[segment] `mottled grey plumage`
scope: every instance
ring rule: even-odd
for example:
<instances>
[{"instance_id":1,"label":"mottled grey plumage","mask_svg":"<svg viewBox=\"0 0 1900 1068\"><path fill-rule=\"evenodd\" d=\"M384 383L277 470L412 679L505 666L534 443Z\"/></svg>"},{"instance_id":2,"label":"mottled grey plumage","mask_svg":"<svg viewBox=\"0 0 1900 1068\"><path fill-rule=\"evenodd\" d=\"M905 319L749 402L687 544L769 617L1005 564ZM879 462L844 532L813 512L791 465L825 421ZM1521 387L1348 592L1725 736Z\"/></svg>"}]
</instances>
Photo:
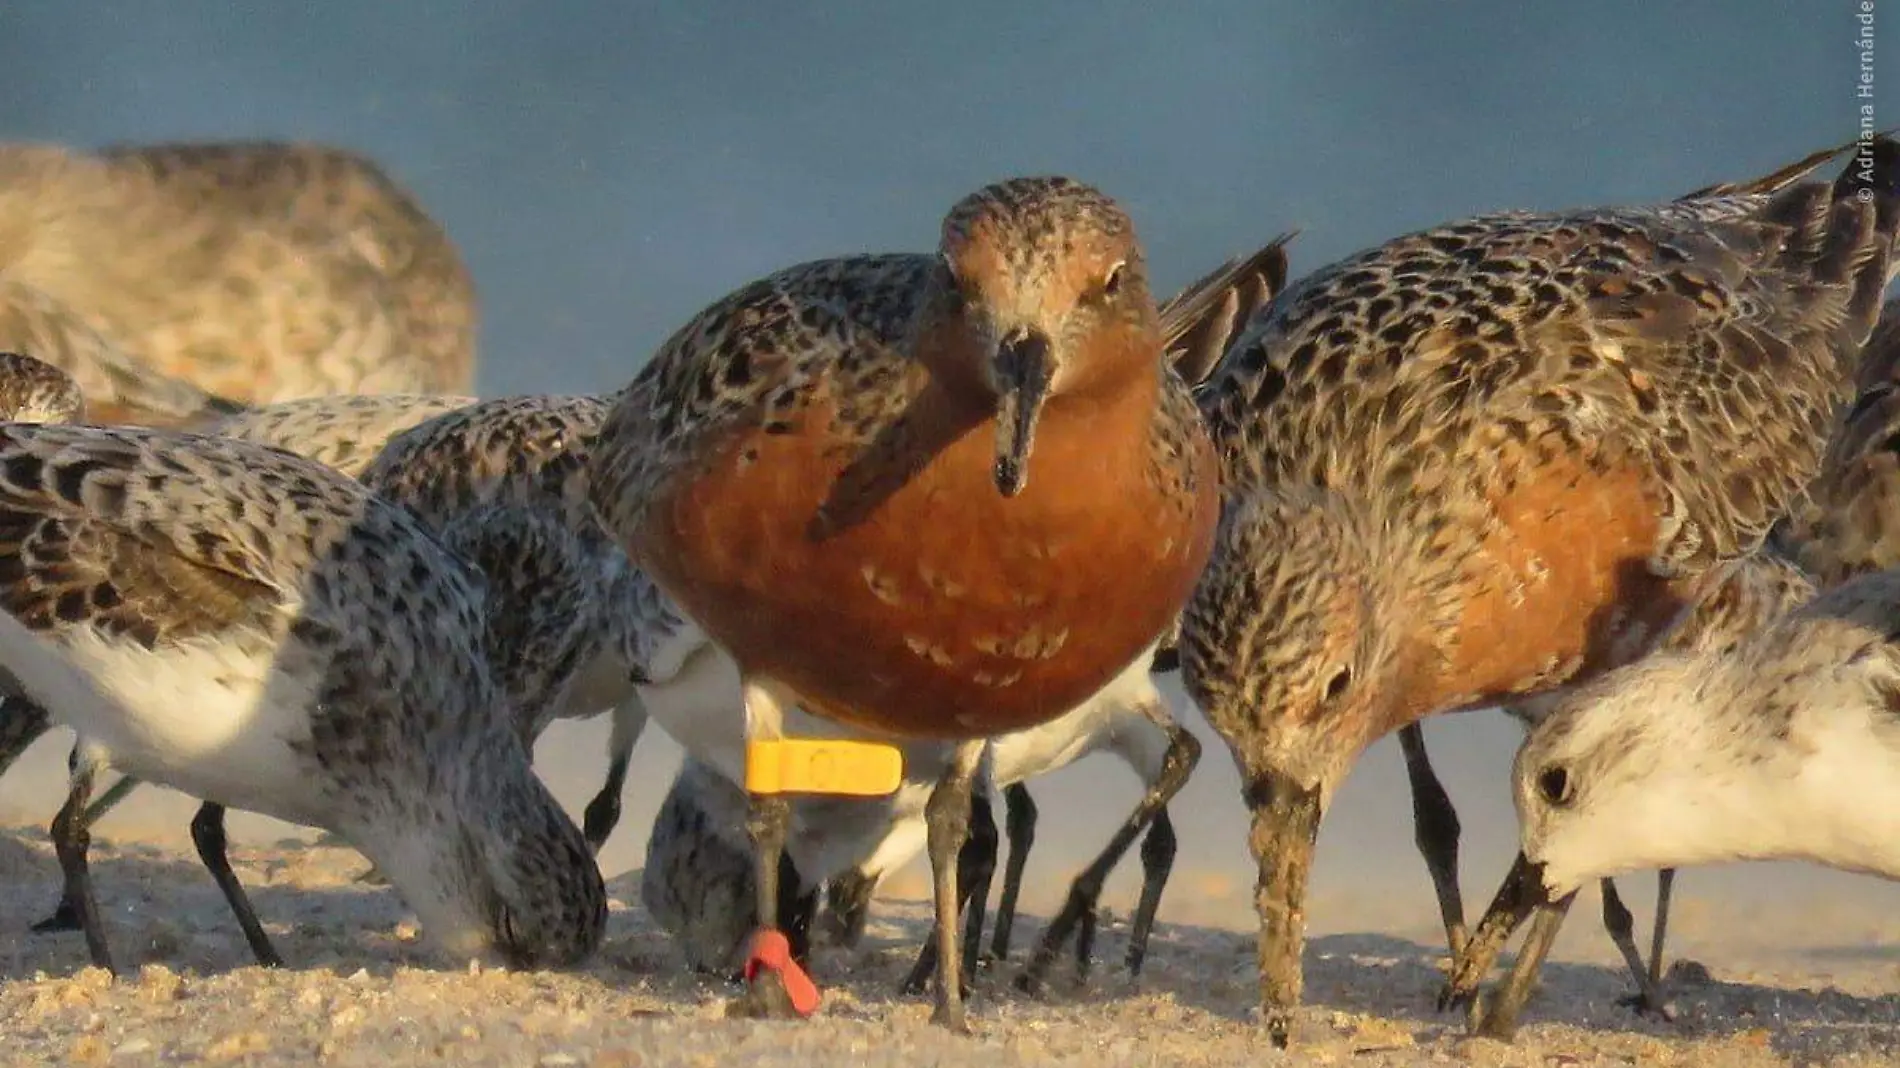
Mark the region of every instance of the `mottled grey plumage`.
<instances>
[{"instance_id":1,"label":"mottled grey plumage","mask_svg":"<svg viewBox=\"0 0 1900 1068\"><path fill-rule=\"evenodd\" d=\"M529 396L482 401L439 415L391 438L360 474L366 485L413 510L488 575L489 641L522 717L523 736L531 742L556 718L585 717L614 710L608 779L586 811L586 837L597 850L615 827L630 754L648 718L634 684L649 679L660 646L681 621L664 597L635 570L622 548L603 531L587 499L587 444L605 416L610 400L590 396Z\"/></svg>"},{"instance_id":2,"label":"mottled grey plumage","mask_svg":"<svg viewBox=\"0 0 1900 1068\"><path fill-rule=\"evenodd\" d=\"M0 351L0 421L27 423L70 423L84 420L86 403L75 381L57 368L31 356ZM0 776L35 741L51 727L45 709L18 695L0 695Z\"/></svg>"},{"instance_id":3,"label":"mottled grey plumage","mask_svg":"<svg viewBox=\"0 0 1900 1068\"><path fill-rule=\"evenodd\" d=\"M745 792L710 766L689 756L684 762L656 816L648 838L640 886L642 903L694 971L730 976L740 969L750 936L756 927L754 859L744 832Z\"/></svg>"},{"instance_id":4,"label":"mottled grey plumage","mask_svg":"<svg viewBox=\"0 0 1900 1068\"><path fill-rule=\"evenodd\" d=\"M455 954L499 953L515 963L565 963L587 955L598 943L606 914L602 882L580 834L536 777L484 650L483 579L410 515L329 468L276 450L215 437L108 428L0 426L0 609L0 655L23 690L80 733L86 748L68 811L83 807L93 768L105 764L205 799L216 810L220 859L222 806L234 806L333 831L369 856L417 911L429 933ZM60 843L63 862L75 848L83 880L84 828ZM242 921L249 910L240 890L226 889ZM15 633L21 624L50 645Z\"/></svg>"},{"instance_id":5,"label":"mottled grey plumage","mask_svg":"<svg viewBox=\"0 0 1900 1068\"><path fill-rule=\"evenodd\" d=\"M370 160L346 150L313 144L233 142L116 146L93 152L30 144L0 145L0 277L32 292L33 315L67 320L65 344L33 352L80 375L95 337L141 364L233 400L260 403L322 393L467 390L473 374L476 304L472 283L451 240L407 193ZM112 400L82 376L81 385L97 403ZM0 347L28 343L0 332ZM0 329L20 321L0 313Z\"/></svg>"}]
</instances>

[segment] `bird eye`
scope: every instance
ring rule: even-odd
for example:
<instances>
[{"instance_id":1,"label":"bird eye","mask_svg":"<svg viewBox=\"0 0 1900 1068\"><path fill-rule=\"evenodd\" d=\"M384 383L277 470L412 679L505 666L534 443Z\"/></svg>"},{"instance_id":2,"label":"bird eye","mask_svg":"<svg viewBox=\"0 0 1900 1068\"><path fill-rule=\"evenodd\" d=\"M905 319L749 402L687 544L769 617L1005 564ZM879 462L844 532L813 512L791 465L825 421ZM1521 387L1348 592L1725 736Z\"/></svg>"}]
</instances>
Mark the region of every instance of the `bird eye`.
<instances>
[{"instance_id":1,"label":"bird eye","mask_svg":"<svg viewBox=\"0 0 1900 1068\"><path fill-rule=\"evenodd\" d=\"M1124 260L1115 264L1105 276L1100 286L1100 292L1105 297L1114 297L1120 290L1126 264Z\"/></svg>"},{"instance_id":2,"label":"bird eye","mask_svg":"<svg viewBox=\"0 0 1900 1068\"><path fill-rule=\"evenodd\" d=\"M1351 667L1341 666L1327 682L1324 692L1324 700L1329 703L1337 700L1343 695L1350 685L1352 677Z\"/></svg>"},{"instance_id":3,"label":"bird eye","mask_svg":"<svg viewBox=\"0 0 1900 1068\"><path fill-rule=\"evenodd\" d=\"M1537 787L1544 800L1552 806L1561 807L1568 805L1572 798L1572 781L1563 765L1549 765L1537 774Z\"/></svg>"}]
</instances>

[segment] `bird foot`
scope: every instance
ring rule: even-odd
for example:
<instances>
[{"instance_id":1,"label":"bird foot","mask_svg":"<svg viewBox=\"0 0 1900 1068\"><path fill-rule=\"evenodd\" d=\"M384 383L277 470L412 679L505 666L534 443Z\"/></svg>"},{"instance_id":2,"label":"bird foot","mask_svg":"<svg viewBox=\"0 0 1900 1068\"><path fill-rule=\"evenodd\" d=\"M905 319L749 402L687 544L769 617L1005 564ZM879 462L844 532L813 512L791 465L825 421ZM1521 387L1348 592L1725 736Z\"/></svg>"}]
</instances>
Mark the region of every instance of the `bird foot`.
<instances>
[{"instance_id":1,"label":"bird foot","mask_svg":"<svg viewBox=\"0 0 1900 1068\"><path fill-rule=\"evenodd\" d=\"M62 899L55 912L45 919L33 924L31 929L34 933L43 934L78 931L82 929L77 910L69 900Z\"/></svg>"}]
</instances>

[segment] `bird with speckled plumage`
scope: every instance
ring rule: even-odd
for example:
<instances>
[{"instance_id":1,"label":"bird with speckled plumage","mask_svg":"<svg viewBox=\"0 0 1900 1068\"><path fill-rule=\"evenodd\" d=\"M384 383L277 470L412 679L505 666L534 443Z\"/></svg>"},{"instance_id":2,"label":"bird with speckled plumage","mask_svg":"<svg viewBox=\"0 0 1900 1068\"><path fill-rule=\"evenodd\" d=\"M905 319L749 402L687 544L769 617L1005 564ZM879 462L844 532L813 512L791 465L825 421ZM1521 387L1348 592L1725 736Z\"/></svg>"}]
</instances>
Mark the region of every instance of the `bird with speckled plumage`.
<instances>
[{"instance_id":1,"label":"bird with speckled plumage","mask_svg":"<svg viewBox=\"0 0 1900 1068\"><path fill-rule=\"evenodd\" d=\"M937 255L862 255L793 266L717 301L673 335L621 394L593 449L592 501L625 549L740 666L750 739L775 740L791 707L876 733L957 742L956 754L926 807L940 949L935 1020L963 1029L954 855L964 837L983 737L1048 722L1099 689L1172 621L1206 558L1218 509L1218 470L1186 387L1168 368L1140 245L1128 214L1102 192L1067 178L1017 178L993 184L955 204L944 219ZM776 926L778 860L790 816L784 796L752 797L761 931ZM794 1011L779 971L758 968L737 1011L779 1016Z\"/></svg>"},{"instance_id":2,"label":"bird with speckled plumage","mask_svg":"<svg viewBox=\"0 0 1900 1068\"><path fill-rule=\"evenodd\" d=\"M1265 1022L1274 1041L1287 1043L1300 996L1305 887L1322 812L1351 765L1369 743L1437 711L1493 705L1582 680L1643 653L1685 606L1704 594L1713 567L1749 552L1817 470L1829 428L1852 391L1855 358L1873 323L1888 276L1900 200L1890 189L1892 142L1881 140L1877 182L1863 188L1852 165L1835 183L1783 181L1778 192L1728 191L1658 207L1485 215L1398 238L1295 281L1243 334L1196 396L1222 456L1226 497L1215 552L1184 612L1179 651L1187 688L1234 753L1253 820L1250 844L1259 864L1260 968ZM1463 947L1454 817L1428 853L1454 955Z\"/></svg>"},{"instance_id":3,"label":"bird with speckled plumage","mask_svg":"<svg viewBox=\"0 0 1900 1068\"><path fill-rule=\"evenodd\" d=\"M282 963L225 858L224 811L231 806L329 830L371 857L421 919L426 934L449 954L531 966L571 964L597 948L605 922L605 890L585 840L534 773L515 712L488 657L483 577L409 513L329 468L281 451L220 438L131 428L0 426L0 671L7 694L26 697L81 736L69 796L54 824L55 847L95 965L111 968L112 957L90 887L84 810L97 772L108 765L204 800L191 834L261 964Z\"/></svg>"},{"instance_id":4,"label":"bird with speckled plumage","mask_svg":"<svg viewBox=\"0 0 1900 1068\"><path fill-rule=\"evenodd\" d=\"M308 398L240 410L204 423L201 432L280 448L317 461L353 477L375 456L389 436L434 416L474 402L475 398L450 395L345 395ZM52 727L43 711L16 699L0 712L0 774L4 772L23 751ZM72 402L82 401L76 381L57 369L41 364L37 372L0 366L0 390L20 391L32 383L52 398L70 390ZM81 816L90 827L138 787L137 781L127 775L99 794ZM76 902L65 896L51 916L34 924L33 931L44 933L80 930ZM55 409L61 417L34 421L85 422L78 406ZM0 406L8 398L0 393Z\"/></svg>"},{"instance_id":5,"label":"bird with speckled plumage","mask_svg":"<svg viewBox=\"0 0 1900 1068\"><path fill-rule=\"evenodd\" d=\"M373 161L355 152L319 144L239 141L111 146L94 150L25 143L0 144L0 348L17 347L75 375L98 421L177 426L236 402L263 403L319 394L466 391L472 385L478 308L472 280L453 242L412 196ZM189 387L153 391L123 382L125 364L153 369Z\"/></svg>"},{"instance_id":6,"label":"bird with speckled plumage","mask_svg":"<svg viewBox=\"0 0 1900 1068\"><path fill-rule=\"evenodd\" d=\"M208 431L317 460L360 479L379 495L416 513L453 552L484 574L486 652L521 719L519 727L529 748L554 719L586 717L614 709L608 780L586 811L585 835L596 852L616 825L630 754L647 721L633 683L645 678L647 651L641 646L645 604L658 595L637 581L623 551L602 532L586 502L577 449L601 422L607 402L588 396L515 397L484 401L450 395L384 395L306 398L264 407L212 424ZM74 903L68 898L37 931L77 930ZM135 784L123 780L87 810L86 822L95 821Z\"/></svg>"}]
</instances>

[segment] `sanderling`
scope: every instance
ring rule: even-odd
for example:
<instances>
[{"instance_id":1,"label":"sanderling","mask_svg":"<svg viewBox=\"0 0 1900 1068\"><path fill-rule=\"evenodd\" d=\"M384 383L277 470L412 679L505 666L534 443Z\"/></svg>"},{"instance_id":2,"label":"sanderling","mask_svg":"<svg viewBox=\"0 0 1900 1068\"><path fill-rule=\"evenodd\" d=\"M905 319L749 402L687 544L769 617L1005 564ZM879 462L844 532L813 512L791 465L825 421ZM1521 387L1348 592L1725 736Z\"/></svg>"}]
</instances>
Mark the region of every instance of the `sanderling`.
<instances>
[{"instance_id":1,"label":"sanderling","mask_svg":"<svg viewBox=\"0 0 1900 1068\"><path fill-rule=\"evenodd\" d=\"M224 856L223 813L228 805L330 830L366 854L389 878L438 944L454 955L498 955L517 966L574 962L598 946L605 920L605 890L585 840L538 779L484 651L483 578L408 513L327 467L272 449L215 437L118 428L0 425L0 609L0 656L11 692L22 693L81 735L82 751L53 838L96 965L112 963L89 887L83 813L97 769L107 765L204 799L192 835L262 964L279 961Z\"/></svg>"},{"instance_id":2,"label":"sanderling","mask_svg":"<svg viewBox=\"0 0 1900 1068\"><path fill-rule=\"evenodd\" d=\"M1694 653L1660 653L1606 675L1564 697L1528 737L1514 762L1513 787L1521 825L1522 856L1473 937L1471 955L1453 975L1452 996L1473 999L1473 1026L1483 1033L1508 1038L1564 912L1584 881L1629 871L1745 860L1797 859L1900 879L1900 828L1886 794L1900 778L1900 748L1894 726L1900 709L1900 572L1883 570L1837 585L1731 647ZM1538 916L1509 978L1487 1007L1474 997L1485 970L1510 933L1534 913Z\"/></svg>"}]
</instances>

